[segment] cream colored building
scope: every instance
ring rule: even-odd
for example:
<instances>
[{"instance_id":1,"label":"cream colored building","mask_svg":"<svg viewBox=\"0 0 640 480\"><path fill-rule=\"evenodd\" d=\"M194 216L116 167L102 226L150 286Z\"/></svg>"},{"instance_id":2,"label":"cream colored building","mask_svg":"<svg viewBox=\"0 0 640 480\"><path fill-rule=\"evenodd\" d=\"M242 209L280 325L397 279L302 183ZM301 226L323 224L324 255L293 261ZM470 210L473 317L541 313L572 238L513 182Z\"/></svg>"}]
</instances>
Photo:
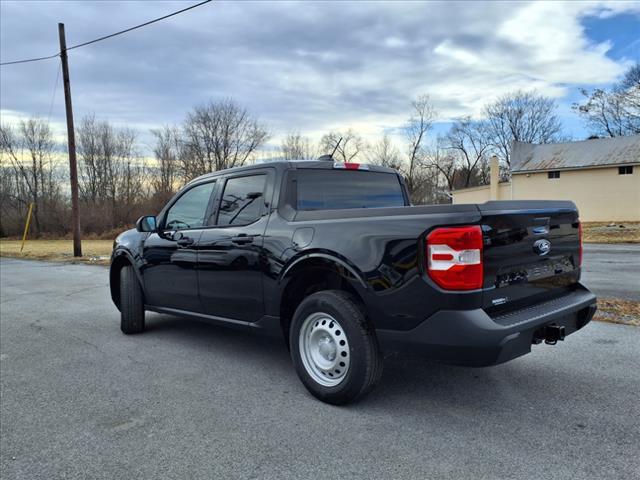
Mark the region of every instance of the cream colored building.
<instances>
[{"instance_id":1,"label":"cream colored building","mask_svg":"<svg viewBox=\"0 0 640 480\"><path fill-rule=\"evenodd\" d=\"M452 191L453 203L481 203L491 200L572 200L578 207L582 221L592 222L627 221L640 221L640 135L636 136L589 140L578 142L538 145L514 142L511 154L512 181L498 184L497 160L492 159L492 185Z\"/></svg>"}]
</instances>

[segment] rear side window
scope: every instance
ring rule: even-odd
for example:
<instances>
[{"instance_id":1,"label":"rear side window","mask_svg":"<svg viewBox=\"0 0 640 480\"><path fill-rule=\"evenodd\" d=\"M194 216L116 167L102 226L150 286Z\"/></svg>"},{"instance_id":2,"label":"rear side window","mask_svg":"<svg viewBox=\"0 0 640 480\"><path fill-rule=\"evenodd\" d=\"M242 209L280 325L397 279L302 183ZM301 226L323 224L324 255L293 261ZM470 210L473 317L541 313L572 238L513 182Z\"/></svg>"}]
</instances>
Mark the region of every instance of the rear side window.
<instances>
[{"instance_id":1,"label":"rear side window","mask_svg":"<svg viewBox=\"0 0 640 480\"><path fill-rule=\"evenodd\" d=\"M266 175L262 174L258 175L248 176L233 178L229 179L226 183L219 209L217 225L247 225L256 221L260 217L266 180Z\"/></svg>"},{"instance_id":2,"label":"rear side window","mask_svg":"<svg viewBox=\"0 0 640 480\"><path fill-rule=\"evenodd\" d=\"M297 171L297 210L332 210L358 208L396 207L405 205L405 200L400 182L396 174L365 171L326 170L302 170Z\"/></svg>"}]
</instances>

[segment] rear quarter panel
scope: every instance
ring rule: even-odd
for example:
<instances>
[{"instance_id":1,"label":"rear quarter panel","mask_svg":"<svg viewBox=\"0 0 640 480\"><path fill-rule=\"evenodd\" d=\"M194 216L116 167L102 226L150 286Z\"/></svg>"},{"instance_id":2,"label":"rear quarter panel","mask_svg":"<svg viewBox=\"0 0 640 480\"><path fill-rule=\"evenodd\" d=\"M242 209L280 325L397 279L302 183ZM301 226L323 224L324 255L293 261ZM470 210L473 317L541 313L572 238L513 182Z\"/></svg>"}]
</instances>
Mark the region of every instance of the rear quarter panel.
<instances>
[{"instance_id":1,"label":"rear quarter panel","mask_svg":"<svg viewBox=\"0 0 640 480\"><path fill-rule=\"evenodd\" d=\"M299 212L294 221L288 221L275 212L270 220L264 246L270 264L265 284L265 296L268 314L278 315L280 296L285 285L284 272L302 257L316 254L334 258L348 265L358 278L353 284L363 300L376 328L409 330L439 309L472 309L481 307L481 290L461 293L444 292L432 283L422 268L424 236L431 229L439 225L471 224L479 222L480 215L476 207L471 205L459 206L438 206L347 210L327 212ZM306 239L310 228L313 232L308 244L301 246L293 242L294 233L304 228Z\"/></svg>"}]
</instances>

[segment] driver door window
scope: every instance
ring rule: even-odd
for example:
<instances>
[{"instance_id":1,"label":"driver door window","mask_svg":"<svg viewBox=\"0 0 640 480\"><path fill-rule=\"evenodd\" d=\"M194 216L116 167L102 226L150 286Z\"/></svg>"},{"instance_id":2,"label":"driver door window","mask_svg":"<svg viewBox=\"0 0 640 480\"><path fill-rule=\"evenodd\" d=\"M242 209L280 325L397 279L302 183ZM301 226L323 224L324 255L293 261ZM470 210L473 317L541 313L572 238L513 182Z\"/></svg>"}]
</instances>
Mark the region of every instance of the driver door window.
<instances>
[{"instance_id":1,"label":"driver door window","mask_svg":"<svg viewBox=\"0 0 640 480\"><path fill-rule=\"evenodd\" d=\"M201 228L207 224L207 220L205 217L207 213L212 193L215 186L215 182L199 185L192 188L183 194L167 212L164 228L172 230L181 230L186 229Z\"/></svg>"}]
</instances>

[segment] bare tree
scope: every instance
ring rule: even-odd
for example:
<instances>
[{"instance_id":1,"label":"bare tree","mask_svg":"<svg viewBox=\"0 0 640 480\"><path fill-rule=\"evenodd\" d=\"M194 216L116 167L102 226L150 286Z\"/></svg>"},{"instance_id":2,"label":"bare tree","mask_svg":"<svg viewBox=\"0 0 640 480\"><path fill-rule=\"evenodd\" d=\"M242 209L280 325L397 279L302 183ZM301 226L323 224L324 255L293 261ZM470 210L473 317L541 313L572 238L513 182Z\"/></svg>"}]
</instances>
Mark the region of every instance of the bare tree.
<instances>
[{"instance_id":1,"label":"bare tree","mask_svg":"<svg viewBox=\"0 0 640 480\"><path fill-rule=\"evenodd\" d=\"M450 192L454 189L459 175L458 162L456 157L449 148L442 147L446 142L440 138L435 148L427 154L426 164L435 169L444 180L446 189Z\"/></svg>"},{"instance_id":2,"label":"bare tree","mask_svg":"<svg viewBox=\"0 0 640 480\"><path fill-rule=\"evenodd\" d=\"M132 221L132 215L140 201L144 198L146 169L137 152L136 139L136 132L126 127L117 129L107 121L96 120L94 114L83 118L77 132L77 146L80 170L79 181L81 199L90 207L85 213L89 220L82 223L89 229L99 230L104 228L105 219L109 218L109 224L112 228Z\"/></svg>"},{"instance_id":3,"label":"bare tree","mask_svg":"<svg viewBox=\"0 0 640 480\"><path fill-rule=\"evenodd\" d=\"M637 63L627 71L619 87L620 91L624 92L625 101L629 109L632 113L632 117L636 122L640 114L640 63Z\"/></svg>"},{"instance_id":4,"label":"bare tree","mask_svg":"<svg viewBox=\"0 0 640 480\"><path fill-rule=\"evenodd\" d=\"M413 112L405 128L405 132L408 143L408 166L406 174L406 178L407 186L411 194L418 188L419 183L417 173L425 158L425 151L424 147L426 136L431 129L437 116L437 112L434 108L428 95L422 95L412 102Z\"/></svg>"},{"instance_id":5,"label":"bare tree","mask_svg":"<svg viewBox=\"0 0 640 480\"><path fill-rule=\"evenodd\" d=\"M9 125L0 125L0 156L8 168L3 168L6 172L13 171L14 178L10 191L14 201L25 207L32 201L35 207L33 213L34 227L35 233L41 233L46 225L43 222L43 215L51 213L51 209L60 199L60 188L57 176L55 175L54 154L56 146L49 124L44 120L36 118L19 121L17 132ZM9 189L9 182L2 186Z\"/></svg>"},{"instance_id":6,"label":"bare tree","mask_svg":"<svg viewBox=\"0 0 640 480\"><path fill-rule=\"evenodd\" d=\"M317 154L309 138L303 136L298 132L292 132L285 137L281 144L280 150L283 159L288 160L308 160L316 158Z\"/></svg>"},{"instance_id":7,"label":"bare tree","mask_svg":"<svg viewBox=\"0 0 640 480\"><path fill-rule=\"evenodd\" d=\"M486 127L488 139L493 145L499 157L510 166L510 154L512 142L516 141L541 144L550 143L561 140L562 125L555 113L557 106L554 100L534 92L517 91L499 98L496 102L487 105L484 109L484 114L487 120Z\"/></svg>"},{"instance_id":8,"label":"bare tree","mask_svg":"<svg viewBox=\"0 0 640 480\"><path fill-rule=\"evenodd\" d=\"M0 237L8 236L17 231L15 227L17 226L16 217L21 216L16 214L21 206L19 203L15 181L14 171L10 166L6 165L0 157Z\"/></svg>"},{"instance_id":9,"label":"bare tree","mask_svg":"<svg viewBox=\"0 0 640 480\"><path fill-rule=\"evenodd\" d=\"M393 143L388 133L383 136L376 144L374 144L369 153L369 162L376 165L393 168L400 171L403 167L400 151Z\"/></svg>"},{"instance_id":10,"label":"bare tree","mask_svg":"<svg viewBox=\"0 0 640 480\"><path fill-rule=\"evenodd\" d=\"M477 185L486 175L483 168L488 164L487 157L490 147L486 130L486 123L482 121L475 121L468 117L464 117L455 121L451 127L445 138L446 147L458 156L459 160L462 183L461 188L466 188Z\"/></svg>"},{"instance_id":11,"label":"bare tree","mask_svg":"<svg viewBox=\"0 0 640 480\"><path fill-rule=\"evenodd\" d=\"M183 135L185 151L181 158L183 171L186 178L190 178L213 171L244 165L260 146L264 144L269 137L267 130L260 122L249 114L247 110L230 99L217 102L211 102L196 107L189 113L183 127Z\"/></svg>"},{"instance_id":12,"label":"bare tree","mask_svg":"<svg viewBox=\"0 0 640 480\"><path fill-rule=\"evenodd\" d=\"M323 154L330 154L335 150L334 156L337 160L345 162L350 162L354 160L360 155L365 153L368 147L366 143L362 137L351 129L345 131L333 131L326 134L320 139L320 152Z\"/></svg>"},{"instance_id":13,"label":"bare tree","mask_svg":"<svg viewBox=\"0 0 640 480\"><path fill-rule=\"evenodd\" d=\"M135 131L129 128L123 128L116 132L116 150L111 172L113 183L110 194L114 216L114 226L129 223L134 220L133 215L139 204L146 197L147 169L137 150L137 135Z\"/></svg>"},{"instance_id":14,"label":"bare tree","mask_svg":"<svg viewBox=\"0 0 640 480\"><path fill-rule=\"evenodd\" d=\"M153 148L156 164L151 168L149 173L151 186L153 193L161 203L166 201L174 193L180 172L180 162L181 152L183 148L180 130L176 127L170 126L165 126L160 129L154 129L150 131L156 140Z\"/></svg>"},{"instance_id":15,"label":"bare tree","mask_svg":"<svg viewBox=\"0 0 640 480\"><path fill-rule=\"evenodd\" d=\"M583 104L573 104L573 109L582 117L593 136L615 137L640 134L640 64L636 63L626 73L623 79L613 86L611 90L597 89L590 92L583 89L582 93L586 99Z\"/></svg>"},{"instance_id":16,"label":"bare tree","mask_svg":"<svg viewBox=\"0 0 640 480\"><path fill-rule=\"evenodd\" d=\"M80 195L85 202L89 202L95 205L105 196L107 178L107 171L104 147L103 143L111 135L103 130L108 127L99 123L93 114L83 117L76 132L77 144L77 152L79 159L79 179Z\"/></svg>"},{"instance_id":17,"label":"bare tree","mask_svg":"<svg viewBox=\"0 0 640 480\"><path fill-rule=\"evenodd\" d=\"M416 205L434 204L441 203L449 203L449 200L445 192L448 190L441 185L441 177L438 170L427 164L421 163L414 171L414 189L410 193L412 203Z\"/></svg>"}]
</instances>

